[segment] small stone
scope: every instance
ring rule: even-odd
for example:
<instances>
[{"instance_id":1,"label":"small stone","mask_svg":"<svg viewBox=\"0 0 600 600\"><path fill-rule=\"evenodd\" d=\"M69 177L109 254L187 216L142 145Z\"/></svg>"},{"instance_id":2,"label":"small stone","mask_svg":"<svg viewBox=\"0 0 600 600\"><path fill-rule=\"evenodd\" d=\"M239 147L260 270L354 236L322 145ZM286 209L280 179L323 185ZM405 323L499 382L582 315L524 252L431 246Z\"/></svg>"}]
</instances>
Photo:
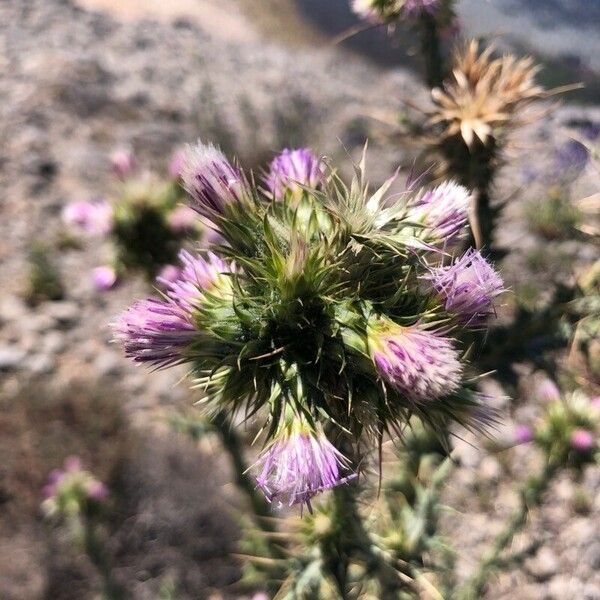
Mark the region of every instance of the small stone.
<instances>
[{"instance_id":1,"label":"small stone","mask_svg":"<svg viewBox=\"0 0 600 600\"><path fill-rule=\"evenodd\" d=\"M553 577L559 570L559 565L558 560L554 552L549 547L543 547L532 560L527 561L526 566L527 570L539 581L544 581Z\"/></svg>"},{"instance_id":2,"label":"small stone","mask_svg":"<svg viewBox=\"0 0 600 600\"><path fill-rule=\"evenodd\" d=\"M36 313L28 316L22 320L22 326L25 331L36 333L43 333L53 328L56 324L56 320L48 314L42 313Z\"/></svg>"},{"instance_id":3,"label":"small stone","mask_svg":"<svg viewBox=\"0 0 600 600\"><path fill-rule=\"evenodd\" d=\"M80 317L80 308L76 303L68 301L61 301L57 302L53 302L48 304L46 312L60 324L66 325L70 325L78 321Z\"/></svg>"},{"instance_id":4,"label":"small stone","mask_svg":"<svg viewBox=\"0 0 600 600\"><path fill-rule=\"evenodd\" d=\"M58 331L49 331L42 339L41 347L43 352L49 354L57 354L62 352L65 348L66 344L65 339L65 335Z\"/></svg>"},{"instance_id":5,"label":"small stone","mask_svg":"<svg viewBox=\"0 0 600 600\"><path fill-rule=\"evenodd\" d=\"M21 299L15 296L7 296L0 301L0 323L7 323L22 318L27 312L27 308Z\"/></svg>"},{"instance_id":6,"label":"small stone","mask_svg":"<svg viewBox=\"0 0 600 600\"><path fill-rule=\"evenodd\" d=\"M105 351L99 354L94 361L93 364L95 370L99 376L115 376L121 374L122 370L122 361L112 352Z\"/></svg>"},{"instance_id":7,"label":"small stone","mask_svg":"<svg viewBox=\"0 0 600 600\"><path fill-rule=\"evenodd\" d=\"M15 370L21 367L24 359L26 355L24 351L18 347L14 346L0 346L0 371L6 371Z\"/></svg>"},{"instance_id":8,"label":"small stone","mask_svg":"<svg viewBox=\"0 0 600 600\"><path fill-rule=\"evenodd\" d=\"M35 354L26 360L25 366L33 375L47 375L54 372L56 365L54 359L46 354Z\"/></svg>"},{"instance_id":9,"label":"small stone","mask_svg":"<svg viewBox=\"0 0 600 600\"><path fill-rule=\"evenodd\" d=\"M500 464L497 459L492 456L486 456L481 462L479 469L481 475L485 480L492 481L496 481L500 478L502 471Z\"/></svg>"}]
</instances>

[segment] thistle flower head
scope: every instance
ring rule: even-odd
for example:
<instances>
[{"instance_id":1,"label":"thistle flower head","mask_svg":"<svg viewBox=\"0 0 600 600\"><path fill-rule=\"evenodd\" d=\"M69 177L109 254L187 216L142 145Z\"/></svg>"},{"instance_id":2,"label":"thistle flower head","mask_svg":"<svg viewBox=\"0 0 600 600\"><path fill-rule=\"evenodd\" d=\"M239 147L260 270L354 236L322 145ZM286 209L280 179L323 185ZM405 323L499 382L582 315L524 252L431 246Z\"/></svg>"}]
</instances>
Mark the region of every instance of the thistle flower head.
<instances>
[{"instance_id":1,"label":"thistle flower head","mask_svg":"<svg viewBox=\"0 0 600 600\"><path fill-rule=\"evenodd\" d=\"M554 381L546 377L536 384L535 392L535 396L541 401L545 403L555 402L559 400L561 396L560 390L554 382Z\"/></svg>"},{"instance_id":2,"label":"thistle flower head","mask_svg":"<svg viewBox=\"0 0 600 600\"><path fill-rule=\"evenodd\" d=\"M181 177L185 161L186 154L184 150L180 149L173 152L170 159L169 163L168 170L169 175L173 180L178 181Z\"/></svg>"},{"instance_id":3,"label":"thistle flower head","mask_svg":"<svg viewBox=\"0 0 600 600\"><path fill-rule=\"evenodd\" d=\"M596 441L594 435L591 431L585 429L579 428L574 430L571 434L570 439L570 443L573 449L577 450L581 452L587 452L594 448L596 444Z\"/></svg>"},{"instance_id":4,"label":"thistle flower head","mask_svg":"<svg viewBox=\"0 0 600 600\"><path fill-rule=\"evenodd\" d=\"M489 317L494 314L494 299L505 290L503 281L487 260L478 251L470 249L464 255L453 262L450 266L431 269L430 277L433 287L441 298L447 311L456 315L465 325L478 326L484 324Z\"/></svg>"},{"instance_id":5,"label":"thistle flower head","mask_svg":"<svg viewBox=\"0 0 600 600\"><path fill-rule=\"evenodd\" d=\"M188 233L194 230L198 223L198 218L197 213L188 206L184 206L183 205L175 208L167 217L168 225L172 231L178 234Z\"/></svg>"},{"instance_id":6,"label":"thistle flower head","mask_svg":"<svg viewBox=\"0 0 600 600\"><path fill-rule=\"evenodd\" d=\"M137 302L119 316L112 324L114 341L121 343L127 356L136 362L149 364L160 368L184 362L186 351L196 338L194 325L190 314L172 300L147 299Z\"/></svg>"},{"instance_id":7,"label":"thistle flower head","mask_svg":"<svg viewBox=\"0 0 600 600\"><path fill-rule=\"evenodd\" d=\"M182 269L175 265L169 264L161 268L157 277L157 283L163 286L167 286L178 280L181 276L182 272Z\"/></svg>"},{"instance_id":8,"label":"thistle flower head","mask_svg":"<svg viewBox=\"0 0 600 600\"><path fill-rule=\"evenodd\" d=\"M523 444L531 442L534 438L534 433L533 428L527 425L522 424L516 427L515 434L515 444Z\"/></svg>"},{"instance_id":9,"label":"thistle flower head","mask_svg":"<svg viewBox=\"0 0 600 600\"><path fill-rule=\"evenodd\" d=\"M63 469L55 469L50 473L47 484L43 490L44 500L41 508L47 517L66 517L73 516L89 508L90 503L101 503L107 498L108 491L105 485L99 481L90 473L82 468L81 462L78 457L70 457L65 460Z\"/></svg>"},{"instance_id":10,"label":"thistle flower head","mask_svg":"<svg viewBox=\"0 0 600 600\"><path fill-rule=\"evenodd\" d=\"M97 236L102 236L107 234L111 231L113 214L111 206L105 201L97 201L93 202L83 201L78 201L68 204L64 209L62 215L63 221L69 225L77 226L90 235Z\"/></svg>"},{"instance_id":11,"label":"thistle flower head","mask_svg":"<svg viewBox=\"0 0 600 600\"><path fill-rule=\"evenodd\" d=\"M451 340L438 332L428 330L419 325L404 327L395 324L389 320L377 319L371 325L369 336L370 353L381 378L388 383L410 401L415 403L431 401L454 392L460 387L462 368L458 354Z\"/></svg>"},{"instance_id":12,"label":"thistle flower head","mask_svg":"<svg viewBox=\"0 0 600 600\"><path fill-rule=\"evenodd\" d=\"M302 148L292 150L286 149L271 162L269 173L265 183L275 198L281 199L287 190L293 193L301 192L303 188L316 188L323 182L324 170L322 163L309 149Z\"/></svg>"},{"instance_id":13,"label":"thistle flower head","mask_svg":"<svg viewBox=\"0 0 600 600\"><path fill-rule=\"evenodd\" d=\"M136 158L132 151L125 148L117 150L111 154L110 159L113 171L118 178L125 179L131 176L136 172L138 165Z\"/></svg>"},{"instance_id":14,"label":"thistle flower head","mask_svg":"<svg viewBox=\"0 0 600 600\"><path fill-rule=\"evenodd\" d=\"M402 9L402 14L408 18L414 18L424 13L434 14L438 10L442 0L405 0Z\"/></svg>"},{"instance_id":15,"label":"thistle flower head","mask_svg":"<svg viewBox=\"0 0 600 600\"><path fill-rule=\"evenodd\" d=\"M194 255L183 249L178 256L183 266L177 278L171 281L165 277L160 277L156 280L163 285L172 301L180 306L186 311L190 313L197 308L206 294L213 293L218 289L223 293L231 288L231 278L227 275L234 272L234 268L212 252L208 252L205 258L199 255Z\"/></svg>"},{"instance_id":16,"label":"thistle flower head","mask_svg":"<svg viewBox=\"0 0 600 600\"><path fill-rule=\"evenodd\" d=\"M450 181L442 184L417 196L409 205L407 220L418 224L423 227L429 239L449 244L455 237L464 232L468 217L470 194L466 188L454 182Z\"/></svg>"},{"instance_id":17,"label":"thistle flower head","mask_svg":"<svg viewBox=\"0 0 600 600\"><path fill-rule=\"evenodd\" d=\"M217 216L224 214L228 206L239 203L245 192L246 183L241 171L230 163L221 151L212 145L206 145L199 142L194 146L188 146L181 171L181 175L184 186L193 200L192 207L201 215L211 221Z\"/></svg>"},{"instance_id":18,"label":"thistle flower head","mask_svg":"<svg viewBox=\"0 0 600 600\"><path fill-rule=\"evenodd\" d=\"M497 137L500 128L513 124L523 109L527 107L531 102L545 96L544 90L535 83L535 76L539 70L531 58L518 59L510 55L495 59L491 57L493 49L489 48L480 53L478 43L473 41L463 50L458 50L454 57L453 78L446 83L443 90L438 88L431 91L435 107L430 120L431 125L442 125L441 134L443 138L460 137L469 148L478 140L482 145Z\"/></svg>"},{"instance_id":19,"label":"thistle flower head","mask_svg":"<svg viewBox=\"0 0 600 600\"><path fill-rule=\"evenodd\" d=\"M348 461L329 441L321 428L315 431L302 418L295 418L280 429L267 449L263 452L258 461L260 472L257 478L257 484L270 502L275 501L291 506L295 504L306 505L311 511L311 499L319 493L348 481L348 477L342 477L341 472L348 467Z\"/></svg>"},{"instance_id":20,"label":"thistle flower head","mask_svg":"<svg viewBox=\"0 0 600 600\"><path fill-rule=\"evenodd\" d=\"M92 281L94 286L97 290L104 291L110 290L116 285L118 277L115 269L109 265L102 265L93 269L92 274Z\"/></svg>"}]
</instances>

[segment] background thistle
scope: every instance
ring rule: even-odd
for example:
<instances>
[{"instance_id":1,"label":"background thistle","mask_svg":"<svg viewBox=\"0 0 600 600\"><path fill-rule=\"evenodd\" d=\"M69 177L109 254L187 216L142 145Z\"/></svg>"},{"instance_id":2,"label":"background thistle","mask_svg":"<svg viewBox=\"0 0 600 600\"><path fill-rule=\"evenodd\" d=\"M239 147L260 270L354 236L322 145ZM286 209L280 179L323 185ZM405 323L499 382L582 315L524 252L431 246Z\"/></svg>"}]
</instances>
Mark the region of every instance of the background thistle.
<instances>
[{"instance_id":1,"label":"background thistle","mask_svg":"<svg viewBox=\"0 0 600 600\"><path fill-rule=\"evenodd\" d=\"M473 40L463 48L455 51L452 61L452 74L445 80L440 88L435 88L431 91L434 107L429 114L429 125L431 133L428 143L431 150L442 157L444 172L456 177L464 185L474 190L471 245L491 251L496 217L499 209L491 204L491 196L495 173L501 164L510 132L525 122L527 109L535 102L557 91L547 92L534 80L539 68L531 58L518 59L511 55L493 58L493 46L480 51L479 44Z\"/></svg>"},{"instance_id":2,"label":"background thistle","mask_svg":"<svg viewBox=\"0 0 600 600\"><path fill-rule=\"evenodd\" d=\"M120 276L132 271L140 271L151 281L176 260L178 251L187 239L198 239L202 229L192 210L182 204L184 194L180 181L183 157L181 152L174 152L169 164L169 177L164 179L153 173L140 171L136 160L132 153L122 150L111 155L113 171L117 178L116 189L111 200L79 201L66 206L62 216L65 223L78 228L90 236L108 236L113 243L114 257L112 264L98 267L91 274L96 289L107 290L114 286Z\"/></svg>"}]
</instances>

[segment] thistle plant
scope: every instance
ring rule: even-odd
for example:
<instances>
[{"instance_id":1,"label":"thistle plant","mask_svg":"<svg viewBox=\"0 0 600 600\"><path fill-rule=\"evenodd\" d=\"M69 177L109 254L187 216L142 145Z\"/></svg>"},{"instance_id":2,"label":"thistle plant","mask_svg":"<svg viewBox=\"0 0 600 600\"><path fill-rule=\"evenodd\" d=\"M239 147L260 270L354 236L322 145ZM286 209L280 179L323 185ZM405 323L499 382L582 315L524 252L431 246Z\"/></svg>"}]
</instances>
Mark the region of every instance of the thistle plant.
<instances>
[{"instance_id":1,"label":"thistle plant","mask_svg":"<svg viewBox=\"0 0 600 600\"><path fill-rule=\"evenodd\" d=\"M561 470L568 470L580 477L585 466L600 463L600 398L590 399L581 389L568 393L561 392L551 380L546 380L543 389L538 390L538 395L546 400L543 413L534 425L523 424L516 430L515 443L533 443L543 455L542 467L539 473L528 478L519 490L519 504L504 528L484 555L473 576L458 589L454 596L459 600L474 600L481 597L492 574L515 562L507 551L516 534L520 532L526 524L529 513L542 504L544 495L553 479Z\"/></svg>"},{"instance_id":2,"label":"thistle plant","mask_svg":"<svg viewBox=\"0 0 600 600\"><path fill-rule=\"evenodd\" d=\"M491 204L492 189L495 174L502 163L510 132L527 121L526 111L537 101L559 90L546 91L536 83L535 77L540 68L529 58L518 59L511 55L494 58L492 46L480 51L477 41L471 41L467 46L455 52L452 62L452 74L446 78L441 86L432 90L433 108L429 114L429 127L432 135L428 140L429 147L442 158L445 172L456 177L464 185L474 190L472 229L474 245L491 247L498 209Z\"/></svg>"},{"instance_id":3,"label":"thistle plant","mask_svg":"<svg viewBox=\"0 0 600 600\"><path fill-rule=\"evenodd\" d=\"M190 208L181 204L185 194L180 184L181 152L176 152L171 158L168 178L164 179L152 173L140 171L134 156L125 150L112 155L113 171L117 180L116 191L112 200L78 201L66 206L62 216L65 222L90 236L109 236L114 248L113 264L99 266L92 272L92 281L97 289L104 290L112 288L125 273L131 271L140 271L150 280L176 260L178 250L188 238L198 239L201 230L198 222Z\"/></svg>"},{"instance_id":4,"label":"thistle plant","mask_svg":"<svg viewBox=\"0 0 600 600\"><path fill-rule=\"evenodd\" d=\"M306 151L286 151L274 160L262 185L210 145L199 144L188 148L181 175L192 207L223 241L209 252L182 255L185 265L178 280L166 283L163 297L138 301L114 321L115 338L133 361L157 368L187 364L196 387L204 392L202 403L209 419L224 413L233 423L238 415L259 422L264 446L253 469L258 487L275 507L299 505L313 512L315 496L332 489L333 512L352 520L366 462L385 437L401 434L412 417L422 421L447 443L448 428L455 423L477 431L485 430L495 416L475 389L457 336L465 329L482 327L486 316L492 314L499 278L487 285L493 267L472 255L443 266L444 253L465 233L469 196L467 190L451 181L431 190L410 190L401 194L390 194L393 178L373 192L365 181L364 158L348 186L327 163ZM355 546L334 553L343 540L334 541L324 566L343 598L348 590L347 570ZM373 555L388 585L398 590L404 585L394 563ZM368 534L357 524L343 534L355 538ZM447 285L435 284L441 277L454 283Z\"/></svg>"},{"instance_id":5,"label":"thistle plant","mask_svg":"<svg viewBox=\"0 0 600 600\"><path fill-rule=\"evenodd\" d=\"M45 244L38 242L34 242L29 250L28 263L28 273L26 286L23 292L24 299L29 305L34 306L45 300L59 300L63 298L65 293L64 286L61 275L49 249Z\"/></svg>"},{"instance_id":6,"label":"thistle plant","mask_svg":"<svg viewBox=\"0 0 600 600\"><path fill-rule=\"evenodd\" d=\"M112 600L124 599L124 591L118 582L114 579L101 530L100 517L108 496L108 488L83 467L78 457L70 457L65 460L63 469L55 469L50 473L48 482L43 491L44 497L41 507L45 518L56 526L65 528L69 538L74 545L85 553L103 578L103 597Z\"/></svg>"},{"instance_id":7,"label":"thistle plant","mask_svg":"<svg viewBox=\"0 0 600 600\"><path fill-rule=\"evenodd\" d=\"M443 47L443 40L445 33L455 26L456 18L453 8L454 0L353 0L352 9L360 18L372 24L393 26L396 22L404 22L416 30L421 42L421 54L423 58L427 85L433 87L441 85L446 69Z\"/></svg>"}]
</instances>

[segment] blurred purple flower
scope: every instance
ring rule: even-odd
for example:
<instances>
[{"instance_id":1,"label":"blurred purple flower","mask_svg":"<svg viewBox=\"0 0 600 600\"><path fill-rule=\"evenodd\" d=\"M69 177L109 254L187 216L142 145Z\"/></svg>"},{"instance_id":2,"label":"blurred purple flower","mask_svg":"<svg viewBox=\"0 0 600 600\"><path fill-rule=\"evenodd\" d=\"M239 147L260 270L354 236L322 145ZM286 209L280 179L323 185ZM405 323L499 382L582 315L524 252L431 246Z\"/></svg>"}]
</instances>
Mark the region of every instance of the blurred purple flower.
<instances>
[{"instance_id":1,"label":"blurred purple flower","mask_svg":"<svg viewBox=\"0 0 600 600\"><path fill-rule=\"evenodd\" d=\"M177 234L181 234L192 231L198 223L198 215L191 207L182 205L175 208L168 216L168 224L170 229Z\"/></svg>"},{"instance_id":2,"label":"blurred purple flower","mask_svg":"<svg viewBox=\"0 0 600 600\"><path fill-rule=\"evenodd\" d=\"M104 266L99 266L93 269L92 274L92 280L93 284L97 290L104 291L112 289L117 282L117 274L114 268L108 265L102 265Z\"/></svg>"},{"instance_id":3,"label":"blurred purple flower","mask_svg":"<svg viewBox=\"0 0 600 600\"><path fill-rule=\"evenodd\" d=\"M90 235L99 236L108 234L112 228L112 209L109 203L105 201L97 201L93 202L85 201L78 201L69 204L63 209L62 218L65 223L79 227Z\"/></svg>"},{"instance_id":4,"label":"blurred purple flower","mask_svg":"<svg viewBox=\"0 0 600 600\"><path fill-rule=\"evenodd\" d=\"M548 378L544 378L541 382L538 383L535 389L535 395L538 400L547 403L554 402L559 400L561 395L560 391L556 384L552 380Z\"/></svg>"},{"instance_id":5,"label":"blurred purple flower","mask_svg":"<svg viewBox=\"0 0 600 600\"><path fill-rule=\"evenodd\" d=\"M600 410L600 396L599 396L592 398L590 402L591 406L595 408L596 409Z\"/></svg>"},{"instance_id":6,"label":"blurred purple flower","mask_svg":"<svg viewBox=\"0 0 600 600\"><path fill-rule=\"evenodd\" d=\"M531 442L534 438L534 434L533 430L530 426L521 424L516 427L514 436L516 444L523 444Z\"/></svg>"},{"instance_id":7,"label":"blurred purple flower","mask_svg":"<svg viewBox=\"0 0 600 600\"><path fill-rule=\"evenodd\" d=\"M570 443L573 449L583 452L587 452L594 448L595 444L595 438L592 432L588 430L584 429L577 429L572 432L570 439Z\"/></svg>"},{"instance_id":8,"label":"blurred purple flower","mask_svg":"<svg viewBox=\"0 0 600 600\"><path fill-rule=\"evenodd\" d=\"M286 189L294 193L300 191L305 187L316 188L323 182L325 175L322 162L309 149L301 148L292 150L286 149L271 162L270 169L266 182L267 186L275 198L280 199L284 196Z\"/></svg>"},{"instance_id":9,"label":"blurred purple flower","mask_svg":"<svg viewBox=\"0 0 600 600\"><path fill-rule=\"evenodd\" d=\"M290 506L295 504L306 505L311 512L311 499L320 492L330 489L349 480L341 477L340 470L348 467L348 461L329 441L322 431L315 432L297 419L278 433L275 439L259 458L257 464L261 466L261 471L257 478L257 484L270 502L277 500Z\"/></svg>"},{"instance_id":10,"label":"blurred purple flower","mask_svg":"<svg viewBox=\"0 0 600 600\"><path fill-rule=\"evenodd\" d=\"M216 215L223 215L228 206L240 201L246 192L246 182L240 169L232 165L220 150L212 145L207 145L200 143L187 148L181 175L184 187L192 197L192 208L209 221L213 220Z\"/></svg>"},{"instance_id":11,"label":"blurred purple flower","mask_svg":"<svg viewBox=\"0 0 600 600\"><path fill-rule=\"evenodd\" d=\"M157 282L163 285L163 287L167 287L171 284L176 281L181 277L182 271L178 266L168 264L162 267L157 277Z\"/></svg>"},{"instance_id":12,"label":"blurred purple flower","mask_svg":"<svg viewBox=\"0 0 600 600\"><path fill-rule=\"evenodd\" d=\"M124 312L111 324L115 341L121 343L127 356L136 362L146 362L158 368L162 368L182 362L185 351L198 335L189 314L178 304L172 300L151 299L139 301Z\"/></svg>"},{"instance_id":13,"label":"blurred purple flower","mask_svg":"<svg viewBox=\"0 0 600 600\"><path fill-rule=\"evenodd\" d=\"M455 392L460 386L462 367L452 341L439 333L425 329L418 325L403 327L390 322L381 327L376 327L368 334L372 358L382 378L409 400L415 402L421 402L435 399Z\"/></svg>"},{"instance_id":14,"label":"blurred purple flower","mask_svg":"<svg viewBox=\"0 0 600 600\"><path fill-rule=\"evenodd\" d=\"M446 311L456 314L463 324L473 326L479 326L484 324L488 317L495 313L494 304L494 299L505 290L502 279L486 259L482 257L479 251L470 248L464 255L453 262L450 266L444 267L432 268L430 277L433 287L444 302Z\"/></svg>"},{"instance_id":15,"label":"blurred purple flower","mask_svg":"<svg viewBox=\"0 0 600 600\"><path fill-rule=\"evenodd\" d=\"M128 149L119 149L111 154L110 159L114 174L121 179L125 179L133 175L138 168L137 161L133 153Z\"/></svg>"},{"instance_id":16,"label":"blurred purple flower","mask_svg":"<svg viewBox=\"0 0 600 600\"><path fill-rule=\"evenodd\" d=\"M463 231L467 222L470 199L470 192L464 187L453 182L446 182L431 190L427 191L408 204L407 219L422 226L428 231L429 235L439 242L449 242Z\"/></svg>"},{"instance_id":17,"label":"blurred purple flower","mask_svg":"<svg viewBox=\"0 0 600 600\"><path fill-rule=\"evenodd\" d=\"M169 162L168 172L171 179L175 180L179 180L182 176L182 172L185 162L185 157L186 155L184 150L180 149L173 152Z\"/></svg>"},{"instance_id":18,"label":"blurred purple flower","mask_svg":"<svg viewBox=\"0 0 600 600\"><path fill-rule=\"evenodd\" d=\"M439 8L440 4L440 0L405 0L402 10L403 15L408 18L414 18L418 17L423 13L434 14Z\"/></svg>"},{"instance_id":19,"label":"blurred purple flower","mask_svg":"<svg viewBox=\"0 0 600 600\"><path fill-rule=\"evenodd\" d=\"M97 502L101 502L105 500L108 496L108 489L102 482L96 481L91 481L87 486L88 497L93 500Z\"/></svg>"},{"instance_id":20,"label":"blurred purple flower","mask_svg":"<svg viewBox=\"0 0 600 600\"><path fill-rule=\"evenodd\" d=\"M555 156L554 167L553 171L558 179L573 179L579 176L588 162L590 157L589 150L582 144L578 141L574 140L570 140L556 150Z\"/></svg>"}]
</instances>

